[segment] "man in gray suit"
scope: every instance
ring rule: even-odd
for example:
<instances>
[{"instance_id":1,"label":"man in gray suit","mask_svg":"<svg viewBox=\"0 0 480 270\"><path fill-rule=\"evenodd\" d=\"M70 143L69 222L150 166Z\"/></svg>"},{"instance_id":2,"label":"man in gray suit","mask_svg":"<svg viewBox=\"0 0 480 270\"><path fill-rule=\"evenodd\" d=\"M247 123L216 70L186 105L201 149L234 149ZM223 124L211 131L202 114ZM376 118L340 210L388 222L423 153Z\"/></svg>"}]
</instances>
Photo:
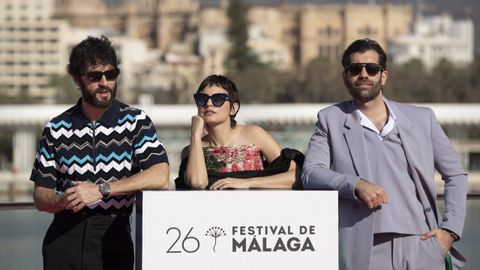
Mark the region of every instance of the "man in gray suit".
<instances>
[{"instance_id":1,"label":"man in gray suit","mask_svg":"<svg viewBox=\"0 0 480 270\"><path fill-rule=\"evenodd\" d=\"M430 109L394 102L385 98L383 89L388 78L386 54L378 43L368 38L354 41L345 51L342 60L344 68L342 75L344 83L353 99L325 108L319 112L315 132L311 138L302 173L303 186L307 189L339 190L339 233L340 269L370 270L403 269L445 269L445 264L453 265L453 269L461 269L465 264L465 258L453 248L453 243L461 238L466 211L467 176L451 144ZM445 213L440 213L437 207L434 175L435 169L441 174L445 189Z\"/></svg>"}]
</instances>

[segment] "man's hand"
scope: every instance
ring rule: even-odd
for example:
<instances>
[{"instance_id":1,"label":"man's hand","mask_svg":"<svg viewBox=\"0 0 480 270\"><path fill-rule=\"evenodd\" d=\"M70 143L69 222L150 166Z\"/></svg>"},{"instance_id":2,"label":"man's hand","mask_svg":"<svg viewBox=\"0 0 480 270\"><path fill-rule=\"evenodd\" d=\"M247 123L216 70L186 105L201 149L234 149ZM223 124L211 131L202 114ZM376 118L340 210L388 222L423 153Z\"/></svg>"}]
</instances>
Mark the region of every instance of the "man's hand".
<instances>
[{"instance_id":1,"label":"man's hand","mask_svg":"<svg viewBox=\"0 0 480 270\"><path fill-rule=\"evenodd\" d=\"M370 209L375 208L379 206L388 202L387 194L385 192L384 188L378 185L373 184L367 181L362 178L357 183L355 188L355 192L360 199L367 204Z\"/></svg>"},{"instance_id":2,"label":"man's hand","mask_svg":"<svg viewBox=\"0 0 480 270\"><path fill-rule=\"evenodd\" d=\"M426 233L421 236L421 240L425 240L431 237L436 237L445 254L447 254L453 245L455 238L451 235L449 231L439 228L437 228Z\"/></svg>"},{"instance_id":3,"label":"man's hand","mask_svg":"<svg viewBox=\"0 0 480 270\"><path fill-rule=\"evenodd\" d=\"M53 189L40 186L35 182L35 186L33 196L35 206L38 210L52 213L56 213L64 210L66 206L66 198L65 194L62 195L55 193Z\"/></svg>"},{"instance_id":4,"label":"man's hand","mask_svg":"<svg viewBox=\"0 0 480 270\"><path fill-rule=\"evenodd\" d=\"M102 196L97 185L93 183L85 181L72 181L73 187L68 188L65 192L64 196L66 199L66 205L65 209L73 210L73 212L77 212L87 205L100 200Z\"/></svg>"}]
</instances>

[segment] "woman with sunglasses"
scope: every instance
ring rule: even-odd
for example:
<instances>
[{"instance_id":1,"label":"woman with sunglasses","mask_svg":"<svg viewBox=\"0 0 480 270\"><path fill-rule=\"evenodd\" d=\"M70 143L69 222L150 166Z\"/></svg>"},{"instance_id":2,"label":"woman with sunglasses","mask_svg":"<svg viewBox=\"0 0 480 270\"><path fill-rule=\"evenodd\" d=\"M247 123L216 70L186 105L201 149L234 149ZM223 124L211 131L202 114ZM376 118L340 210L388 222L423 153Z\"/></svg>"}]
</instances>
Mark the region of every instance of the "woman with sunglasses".
<instances>
[{"instance_id":1,"label":"woman with sunglasses","mask_svg":"<svg viewBox=\"0 0 480 270\"><path fill-rule=\"evenodd\" d=\"M291 161L303 162L303 154L298 151L290 149L282 150L275 140L262 128L254 125L237 125L235 117L240 107L239 94L234 82L221 75L211 75L202 81L194 97L198 110L198 114L192 117L191 132L191 143L182 152L182 161L179 172L179 177L175 180L177 189L203 189L207 188L213 190L232 189L267 188L280 188L289 189L294 186L296 175L296 168L301 169L302 165Z\"/></svg>"}]
</instances>

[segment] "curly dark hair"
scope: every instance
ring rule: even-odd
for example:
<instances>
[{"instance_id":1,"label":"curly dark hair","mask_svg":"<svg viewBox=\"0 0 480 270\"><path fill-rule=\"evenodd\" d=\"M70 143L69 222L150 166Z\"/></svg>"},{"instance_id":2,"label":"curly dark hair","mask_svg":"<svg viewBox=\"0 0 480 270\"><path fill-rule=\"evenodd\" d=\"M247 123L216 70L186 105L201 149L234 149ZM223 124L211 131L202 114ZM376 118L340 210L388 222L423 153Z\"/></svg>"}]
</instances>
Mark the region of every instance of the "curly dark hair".
<instances>
[{"instance_id":1,"label":"curly dark hair","mask_svg":"<svg viewBox=\"0 0 480 270\"><path fill-rule=\"evenodd\" d=\"M99 38L89 36L74 47L71 51L69 59L69 63L67 66L68 73L74 78L78 78L83 75L89 66L105 65L110 64L116 69L117 69L120 62L110 40L105 36L103 35Z\"/></svg>"},{"instance_id":2,"label":"curly dark hair","mask_svg":"<svg viewBox=\"0 0 480 270\"><path fill-rule=\"evenodd\" d=\"M235 118L240 108L240 101L238 89L233 81L222 75L213 74L205 78L200 84L198 88L197 93L202 92L206 87L216 86L221 88L227 91L228 93L230 104L230 109L233 109L233 104L236 103L238 104L238 110L234 115L230 115L231 127L236 127L236 122Z\"/></svg>"},{"instance_id":3,"label":"curly dark hair","mask_svg":"<svg viewBox=\"0 0 480 270\"><path fill-rule=\"evenodd\" d=\"M383 70L387 70L387 56L385 52L378 42L374 40L367 38L363 38L365 39L360 39L356 40L351 44L347 47L343 54L342 60L342 64L345 69L349 65L351 60L350 58L351 54L359 52L362 53L366 52L368 50L373 50L377 52L379 56L379 64L382 66Z\"/></svg>"}]
</instances>

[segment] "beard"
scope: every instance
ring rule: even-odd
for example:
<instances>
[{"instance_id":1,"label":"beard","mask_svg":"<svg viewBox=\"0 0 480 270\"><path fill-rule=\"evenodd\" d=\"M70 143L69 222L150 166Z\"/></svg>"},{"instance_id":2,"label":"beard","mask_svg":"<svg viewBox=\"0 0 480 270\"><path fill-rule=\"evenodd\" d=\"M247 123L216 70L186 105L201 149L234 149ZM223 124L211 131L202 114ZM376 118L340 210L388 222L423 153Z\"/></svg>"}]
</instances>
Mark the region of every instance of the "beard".
<instances>
[{"instance_id":1,"label":"beard","mask_svg":"<svg viewBox=\"0 0 480 270\"><path fill-rule=\"evenodd\" d=\"M109 107L113 102L114 99L116 95L117 89L116 84L114 88L105 87L101 87L96 89L92 91L86 89L85 85L82 84L81 87L82 96L85 101L86 102L91 105L98 108L105 109ZM107 91L111 94L109 98L103 98L97 97L97 93L101 92L105 92L103 91Z\"/></svg>"},{"instance_id":2,"label":"beard","mask_svg":"<svg viewBox=\"0 0 480 270\"><path fill-rule=\"evenodd\" d=\"M378 82L374 82L370 80L360 80L353 82L347 81L346 85L349 92L355 101L356 100L360 101L364 103L365 103L372 100L376 98L383 89L382 83L382 79L381 78ZM368 88L361 88L360 85L365 83L370 85L370 87Z\"/></svg>"}]
</instances>

